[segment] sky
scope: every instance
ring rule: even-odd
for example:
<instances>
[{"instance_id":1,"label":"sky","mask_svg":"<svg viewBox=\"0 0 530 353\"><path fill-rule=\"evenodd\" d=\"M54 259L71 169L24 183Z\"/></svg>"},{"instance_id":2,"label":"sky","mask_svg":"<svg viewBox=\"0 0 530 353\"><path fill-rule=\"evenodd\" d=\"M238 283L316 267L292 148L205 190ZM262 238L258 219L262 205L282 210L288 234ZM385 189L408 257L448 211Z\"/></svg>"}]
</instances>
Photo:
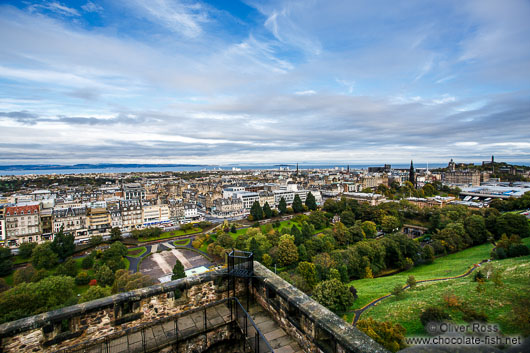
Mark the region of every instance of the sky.
<instances>
[{"instance_id":1,"label":"sky","mask_svg":"<svg viewBox=\"0 0 530 353\"><path fill-rule=\"evenodd\" d=\"M526 0L367 1L293 0L234 0L200 1L175 0L0 1L0 164L149 163L179 163L202 164L310 162L370 163L445 162L452 158L459 162L477 162L490 159L493 154L496 160L530 163L530 2Z\"/></svg>"}]
</instances>

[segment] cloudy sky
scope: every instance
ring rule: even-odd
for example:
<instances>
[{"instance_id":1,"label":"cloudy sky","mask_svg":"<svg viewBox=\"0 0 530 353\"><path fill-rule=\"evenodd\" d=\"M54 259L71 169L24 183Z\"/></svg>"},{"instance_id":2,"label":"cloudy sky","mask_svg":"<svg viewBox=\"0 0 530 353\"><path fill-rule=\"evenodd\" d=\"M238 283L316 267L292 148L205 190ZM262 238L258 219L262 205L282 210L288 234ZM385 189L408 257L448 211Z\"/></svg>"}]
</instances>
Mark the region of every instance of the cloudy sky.
<instances>
[{"instance_id":1,"label":"cloudy sky","mask_svg":"<svg viewBox=\"0 0 530 353\"><path fill-rule=\"evenodd\" d=\"M154 163L342 162L351 163L446 162L450 157L460 161L480 161L494 154L498 160L530 162L530 2L525 0L429 1L244 0L204 1L168 0L1 1L0 7L0 164L129 162Z\"/></svg>"}]
</instances>

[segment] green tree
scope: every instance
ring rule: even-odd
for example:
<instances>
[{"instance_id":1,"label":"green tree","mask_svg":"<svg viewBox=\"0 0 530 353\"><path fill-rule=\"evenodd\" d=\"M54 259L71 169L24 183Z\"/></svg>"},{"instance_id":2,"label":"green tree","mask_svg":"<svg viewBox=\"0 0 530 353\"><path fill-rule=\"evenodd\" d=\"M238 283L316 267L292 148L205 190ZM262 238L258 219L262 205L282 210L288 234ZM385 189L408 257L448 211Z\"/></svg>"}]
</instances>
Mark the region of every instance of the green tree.
<instances>
[{"instance_id":1,"label":"green tree","mask_svg":"<svg viewBox=\"0 0 530 353\"><path fill-rule=\"evenodd\" d=\"M52 245L49 241L36 246L32 253L32 262L33 266L37 269L50 269L56 265L58 261L58 255L52 249Z\"/></svg>"},{"instance_id":2,"label":"green tree","mask_svg":"<svg viewBox=\"0 0 530 353\"><path fill-rule=\"evenodd\" d=\"M66 276L75 277L77 274L77 265L75 260L71 258L67 259L64 263L60 265L61 269L59 271L59 266L56 271L56 275L62 275Z\"/></svg>"},{"instance_id":3,"label":"green tree","mask_svg":"<svg viewBox=\"0 0 530 353\"><path fill-rule=\"evenodd\" d=\"M301 225L301 234L304 241L312 238L314 233L315 229L313 225L309 223L304 221Z\"/></svg>"},{"instance_id":4,"label":"green tree","mask_svg":"<svg viewBox=\"0 0 530 353\"><path fill-rule=\"evenodd\" d=\"M267 267L271 266L272 262L272 259L270 255L268 254L264 254L262 257L262 263Z\"/></svg>"},{"instance_id":5,"label":"green tree","mask_svg":"<svg viewBox=\"0 0 530 353\"><path fill-rule=\"evenodd\" d=\"M256 221L263 219L264 215L263 209L261 207L258 201L255 201L252 206L250 211L250 215L251 215L253 220Z\"/></svg>"},{"instance_id":6,"label":"green tree","mask_svg":"<svg viewBox=\"0 0 530 353\"><path fill-rule=\"evenodd\" d=\"M223 232L222 234L218 235L217 240L218 244L222 246L223 247L228 249L233 247L235 242L231 235Z\"/></svg>"},{"instance_id":7,"label":"green tree","mask_svg":"<svg viewBox=\"0 0 530 353\"><path fill-rule=\"evenodd\" d=\"M94 256L90 255L88 255L82 259L81 266L84 269L90 269L93 267L94 263Z\"/></svg>"},{"instance_id":8,"label":"green tree","mask_svg":"<svg viewBox=\"0 0 530 353\"><path fill-rule=\"evenodd\" d=\"M109 287L91 286L87 291L82 294L79 300L80 303L86 302L106 297L111 295L111 288Z\"/></svg>"},{"instance_id":9,"label":"green tree","mask_svg":"<svg viewBox=\"0 0 530 353\"><path fill-rule=\"evenodd\" d=\"M11 251L9 248L4 247L0 247L0 276L5 276L9 275L12 271L13 267L13 263Z\"/></svg>"},{"instance_id":10,"label":"green tree","mask_svg":"<svg viewBox=\"0 0 530 353\"><path fill-rule=\"evenodd\" d=\"M506 213L497 218L496 226L496 230L497 240L503 234L510 236L514 234L522 238L530 237L530 227L529 223L527 219L524 215L511 213Z\"/></svg>"},{"instance_id":11,"label":"green tree","mask_svg":"<svg viewBox=\"0 0 530 353\"><path fill-rule=\"evenodd\" d=\"M287 214L287 205L285 200L282 196L281 198L278 205L278 209L280 213L280 215L284 215Z\"/></svg>"},{"instance_id":12,"label":"green tree","mask_svg":"<svg viewBox=\"0 0 530 353\"><path fill-rule=\"evenodd\" d=\"M405 339L406 329L399 324L394 324L389 321L382 322L376 321L371 318L359 320L356 327L365 333L374 340L392 352L396 352L406 347Z\"/></svg>"},{"instance_id":13,"label":"green tree","mask_svg":"<svg viewBox=\"0 0 530 353\"><path fill-rule=\"evenodd\" d=\"M344 312L353 304L354 298L348 287L339 280L335 279L330 279L332 280L323 281L316 285L313 295L316 301L335 312Z\"/></svg>"},{"instance_id":14,"label":"green tree","mask_svg":"<svg viewBox=\"0 0 530 353\"><path fill-rule=\"evenodd\" d=\"M428 197L432 196L436 194L436 190L434 186L432 184L428 183L424 185L422 189L423 189L424 193L425 196Z\"/></svg>"},{"instance_id":15,"label":"green tree","mask_svg":"<svg viewBox=\"0 0 530 353\"><path fill-rule=\"evenodd\" d=\"M354 225L355 223L355 217L354 213L350 210L344 210L340 215L340 219L342 223L348 227L350 227Z\"/></svg>"},{"instance_id":16,"label":"green tree","mask_svg":"<svg viewBox=\"0 0 530 353\"><path fill-rule=\"evenodd\" d=\"M182 263L177 259L175 264L173 268L173 273L171 278L172 280L176 280L181 278L185 278L186 276L184 267Z\"/></svg>"},{"instance_id":17,"label":"green tree","mask_svg":"<svg viewBox=\"0 0 530 353\"><path fill-rule=\"evenodd\" d=\"M74 239L74 235L69 233L65 234L63 231L63 227L59 232L54 235L54 239L51 245L52 250L58 255L59 259L63 260L72 255L75 249Z\"/></svg>"},{"instance_id":18,"label":"green tree","mask_svg":"<svg viewBox=\"0 0 530 353\"><path fill-rule=\"evenodd\" d=\"M364 221L361 225L361 226L366 237L367 238L375 238L377 234L377 228L375 223L371 221Z\"/></svg>"},{"instance_id":19,"label":"green tree","mask_svg":"<svg viewBox=\"0 0 530 353\"><path fill-rule=\"evenodd\" d=\"M302 202L298 194L296 194L293 201L292 207L294 212L297 213L303 212L304 209L303 206Z\"/></svg>"},{"instance_id":20,"label":"green tree","mask_svg":"<svg viewBox=\"0 0 530 353\"><path fill-rule=\"evenodd\" d=\"M114 275L113 271L106 265L104 264L97 267L95 274L95 278L97 281L99 286L106 287L106 286L110 286L113 284L114 280Z\"/></svg>"},{"instance_id":21,"label":"green tree","mask_svg":"<svg viewBox=\"0 0 530 353\"><path fill-rule=\"evenodd\" d=\"M413 275L409 275L409 276L406 283L408 284L411 289L414 289L416 287L417 283L417 282L414 276Z\"/></svg>"},{"instance_id":22,"label":"green tree","mask_svg":"<svg viewBox=\"0 0 530 353\"><path fill-rule=\"evenodd\" d=\"M386 233L392 233L398 231L401 223L397 217L387 215L383 217L381 227L382 225L382 230Z\"/></svg>"},{"instance_id":23,"label":"green tree","mask_svg":"<svg viewBox=\"0 0 530 353\"><path fill-rule=\"evenodd\" d=\"M19 249L18 255L19 257L24 259L28 259L31 257L33 249L37 246L37 243L35 242L25 242L20 245L18 249Z\"/></svg>"},{"instance_id":24,"label":"green tree","mask_svg":"<svg viewBox=\"0 0 530 353\"><path fill-rule=\"evenodd\" d=\"M22 268L17 269L14 273L13 276L13 282L16 286L22 283L28 283L32 282L35 277L37 272L34 267L30 264Z\"/></svg>"},{"instance_id":25,"label":"green tree","mask_svg":"<svg viewBox=\"0 0 530 353\"><path fill-rule=\"evenodd\" d=\"M237 233L237 229L235 224L232 224L230 230L231 233Z\"/></svg>"},{"instance_id":26,"label":"green tree","mask_svg":"<svg viewBox=\"0 0 530 353\"><path fill-rule=\"evenodd\" d=\"M287 235L283 235L280 240L278 247L278 262L280 266L284 266L292 264L298 261L298 250L291 236Z\"/></svg>"},{"instance_id":27,"label":"green tree","mask_svg":"<svg viewBox=\"0 0 530 353\"><path fill-rule=\"evenodd\" d=\"M484 217L477 215L471 215L465 219L464 225L466 231L472 240L475 245L481 244L486 242L488 238L488 231L487 231Z\"/></svg>"},{"instance_id":28,"label":"green tree","mask_svg":"<svg viewBox=\"0 0 530 353\"><path fill-rule=\"evenodd\" d=\"M126 270L121 269L117 271L115 275L115 279L112 288L112 293L125 292L153 285L154 283L150 276L143 274L139 272L133 273L135 274L130 273Z\"/></svg>"},{"instance_id":29,"label":"green tree","mask_svg":"<svg viewBox=\"0 0 530 353\"><path fill-rule=\"evenodd\" d=\"M112 241L118 241L122 240L122 233L119 227L113 227L110 232L111 240Z\"/></svg>"},{"instance_id":30,"label":"green tree","mask_svg":"<svg viewBox=\"0 0 530 353\"><path fill-rule=\"evenodd\" d=\"M76 275L75 280L76 285L85 285L89 283L90 279L90 278L87 272L83 271L81 272L80 272Z\"/></svg>"},{"instance_id":31,"label":"green tree","mask_svg":"<svg viewBox=\"0 0 530 353\"><path fill-rule=\"evenodd\" d=\"M263 211L265 218L270 218L274 215L273 214L272 210L268 202L265 202L264 206L263 207Z\"/></svg>"},{"instance_id":32,"label":"green tree","mask_svg":"<svg viewBox=\"0 0 530 353\"><path fill-rule=\"evenodd\" d=\"M307 221L314 226L315 229L322 229L326 227L329 223L328 219L325 214L324 212L318 211L313 211L309 216Z\"/></svg>"},{"instance_id":33,"label":"green tree","mask_svg":"<svg viewBox=\"0 0 530 353\"><path fill-rule=\"evenodd\" d=\"M306 197L305 205L307 206L309 210L315 211L317 208L316 200L314 196L311 192L309 192Z\"/></svg>"},{"instance_id":34,"label":"green tree","mask_svg":"<svg viewBox=\"0 0 530 353\"><path fill-rule=\"evenodd\" d=\"M310 289L311 289L316 285L317 281L317 274L315 265L312 263L304 261L303 261L298 264L297 268L297 272L303 279L309 288Z\"/></svg>"},{"instance_id":35,"label":"green tree","mask_svg":"<svg viewBox=\"0 0 530 353\"><path fill-rule=\"evenodd\" d=\"M423 252L422 256L425 262L426 261L428 263L433 263L435 258L435 256L433 248L431 245L425 245L422 252Z\"/></svg>"},{"instance_id":36,"label":"green tree","mask_svg":"<svg viewBox=\"0 0 530 353\"><path fill-rule=\"evenodd\" d=\"M340 246L348 245L352 242L352 238L350 233L347 227L341 222L338 222L334 224L334 226L332 232L334 238Z\"/></svg>"}]
</instances>

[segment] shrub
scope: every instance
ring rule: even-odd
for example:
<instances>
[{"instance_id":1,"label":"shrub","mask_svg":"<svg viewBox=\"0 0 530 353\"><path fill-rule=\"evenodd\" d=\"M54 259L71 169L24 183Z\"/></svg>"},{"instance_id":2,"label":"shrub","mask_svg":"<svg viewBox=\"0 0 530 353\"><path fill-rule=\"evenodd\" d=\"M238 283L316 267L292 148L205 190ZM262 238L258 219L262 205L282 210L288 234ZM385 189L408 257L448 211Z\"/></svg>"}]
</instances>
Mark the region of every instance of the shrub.
<instances>
[{"instance_id":1,"label":"shrub","mask_svg":"<svg viewBox=\"0 0 530 353\"><path fill-rule=\"evenodd\" d=\"M445 312L442 308L435 306L430 306L426 308L425 308L420 315L420 320L423 326L425 327L428 323L433 322L439 323L451 319L450 315Z\"/></svg>"},{"instance_id":2,"label":"shrub","mask_svg":"<svg viewBox=\"0 0 530 353\"><path fill-rule=\"evenodd\" d=\"M476 270L473 277L473 281L478 282L483 281L487 278L486 277L481 270Z\"/></svg>"},{"instance_id":3,"label":"shrub","mask_svg":"<svg viewBox=\"0 0 530 353\"><path fill-rule=\"evenodd\" d=\"M84 257L81 263L81 267L84 269L89 269L93 267L94 263L93 256L91 255Z\"/></svg>"},{"instance_id":4,"label":"shrub","mask_svg":"<svg viewBox=\"0 0 530 353\"><path fill-rule=\"evenodd\" d=\"M390 322L379 322L370 318L362 320L358 320L357 327L359 329L390 351L395 352L406 347L405 338L406 331L404 327L398 324L393 324Z\"/></svg>"},{"instance_id":5,"label":"shrub","mask_svg":"<svg viewBox=\"0 0 530 353\"><path fill-rule=\"evenodd\" d=\"M339 280L335 279L325 281L321 282L315 287L314 292L314 298L321 304L327 307L331 310L336 312L340 312L344 311L353 304L354 298L348 287Z\"/></svg>"},{"instance_id":6,"label":"shrub","mask_svg":"<svg viewBox=\"0 0 530 353\"><path fill-rule=\"evenodd\" d=\"M25 242L27 243L22 243L19 247L19 252L18 254L20 258L27 259L31 257L33 250L37 245L37 243L33 242Z\"/></svg>"},{"instance_id":7,"label":"shrub","mask_svg":"<svg viewBox=\"0 0 530 353\"><path fill-rule=\"evenodd\" d=\"M417 283L417 282L414 276L412 275L411 274L408 278L406 283L408 284L411 289L414 289L416 287Z\"/></svg>"},{"instance_id":8,"label":"shrub","mask_svg":"<svg viewBox=\"0 0 530 353\"><path fill-rule=\"evenodd\" d=\"M84 272L79 272L75 278L75 281L76 285L84 285L89 284L90 280L88 273L83 271Z\"/></svg>"},{"instance_id":9,"label":"shrub","mask_svg":"<svg viewBox=\"0 0 530 353\"><path fill-rule=\"evenodd\" d=\"M451 293L447 293L443 295L443 299L446 304L450 307L454 307L459 308L461 305L461 299L457 296Z\"/></svg>"},{"instance_id":10,"label":"shrub","mask_svg":"<svg viewBox=\"0 0 530 353\"><path fill-rule=\"evenodd\" d=\"M468 306L464 306L460 309L463 314L463 320L469 322L484 322L484 323L488 321L488 318L486 314L482 312L480 313Z\"/></svg>"},{"instance_id":11,"label":"shrub","mask_svg":"<svg viewBox=\"0 0 530 353\"><path fill-rule=\"evenodd\" d=\"M91 286L86 292L81 295L79 302L81 303L89 301L94 300L108 296L111 294L110 288L109 287L105 288L97 286Z\"/></svg>"},{"instance_id":12,"label":"shrub","mask_svg":"<svg viewBox=\"0 0 530 353\"><path fill-rule=\"evenodd\" d=\"M98 284L96 279L92 279L91 281L90 279L89 286L96 286Z\"/></svg>"},{"instance_id":13,"label":"shrub","mask_svg":"<svg viewBox=\"0 0 530 353\"><path fill-rule=\"evenodd\" d=\"M403 293L404 290L402 285L400 284L396 284L393 289L391 293L393 295L399 298L400 298Z\"/></svg>"}]
</instances>

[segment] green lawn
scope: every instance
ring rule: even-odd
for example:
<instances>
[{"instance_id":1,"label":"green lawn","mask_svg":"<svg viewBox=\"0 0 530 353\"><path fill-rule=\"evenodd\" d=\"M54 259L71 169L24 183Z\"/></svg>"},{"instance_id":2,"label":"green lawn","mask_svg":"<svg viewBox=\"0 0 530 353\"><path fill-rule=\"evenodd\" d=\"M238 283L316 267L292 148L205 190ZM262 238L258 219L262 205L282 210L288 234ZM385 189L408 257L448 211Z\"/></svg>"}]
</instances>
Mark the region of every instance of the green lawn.
<instances>
[{"instance_id":1,"label":"green lawn","mask_svg":"<svg viewBox=\"0 0 530 353\"><path fill-rule=\"evenodd\" d=\"M177 240L173 241L173 245L178 246L186 246L190 244L191 240L192 239L180 239L182 240Z\"/></svg>"},{"instance_id":2,"label":"green lawn","mask_svg":"<svg viewBox=\"0 0 530 353\"><path fill-rule=\"evenodd\" d=\"M460 310L448 307L443 298L444 294L454 294L464 303L478 312L482 312L487 315L489 323L499 324L503 333L508 334L518 334L524 329L513 322L512 303L511 299L513 294L527 292L530 287L530 256L524 257L506 259L491 262L493 268L504 270L502 276L503 285L499 287L491 281L485 282L483 292L477 294L477 283L472 280L472 275L463 278L444 281L418 284L417 288L405 291L401 299L393 297L384 300L374 307L369 309L362 314L361 318L372 318L379 321L389 321L400 324L406 328L408 336L422 335L426 333L419 319L422 309L432 305L438 305L444 308L451 316L454 322L463 323L462 314Z\"/></svg>"},{"instance_id":3,"label":"green lawn","mask_svg":"<svg viewBox=\"0 0 530 353\"><path fill-rule=\"evenodd\" d=\"M191 228L193 229L185 230L178 230L167 232L162 233L159 237L139 238L139 242L144 242L163 239L171 238L176 237L193 234L201 233L203 229L199 228Z\"/></svg>"},{"instance_id":4,"label":"green lawn","mask_svg":"<svg viewBox=\"0 0 530 353\"><path fill-rule=\"evenodd\" d=\"M355 302L351 309L359 309L374 300L380 297L390 293L396 284L405 284L408 276L413 275L418 280L457 276L464 273L474 264L489 258L493 245L488 243L470 248L457 253L438 258L431 264L418 266L406 271L390 276L371 279L361 279L350 282L357 290L359 298ZM348 317L352 318L352 313L349 313Z\"/></svg>"},{"instance_id":5,"label":"green lawn","mask_svg":"<svg viewBox=\"0 0 530 353\"><path fill-rule=\"evenodd\" d=\"M144 246L140 247L130 248L129 247L127 256L137 258L144 254L147 250L146 247L142 247Z\"/></svg>"},{"instance_id":6,"label":"green lawn","mask_svg":"<svg viewBox=\"0 0 530 353\"><path fill-rule=\"evenodd\" d=\"M14 260L13 263L15 265L25 263L29 263L31 260L31 258L23 258L17 255L15 255L13 259Z\"/></svg>"}]
</instances>

